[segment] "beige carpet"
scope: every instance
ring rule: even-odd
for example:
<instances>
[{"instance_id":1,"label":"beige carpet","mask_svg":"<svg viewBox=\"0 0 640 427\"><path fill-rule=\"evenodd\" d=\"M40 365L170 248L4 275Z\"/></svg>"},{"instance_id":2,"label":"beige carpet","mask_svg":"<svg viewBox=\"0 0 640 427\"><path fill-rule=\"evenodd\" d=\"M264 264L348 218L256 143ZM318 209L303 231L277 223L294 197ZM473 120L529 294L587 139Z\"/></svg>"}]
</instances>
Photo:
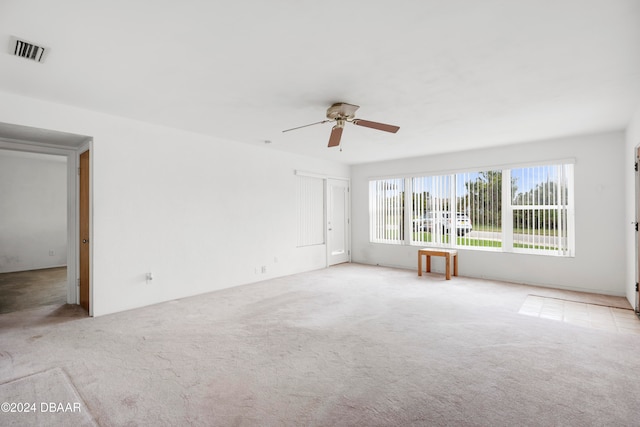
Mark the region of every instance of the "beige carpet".
<instances>
[{"instance_id":1,"label":"beige carpet","mask_svg":"<svg viewBox=\"0 0 640 427\"><path fill-rule=\"evenodd\" d=\"M544 426L639 425L639 404L640 342L635 335L594 329L518 313L529 294L589 302L592 296L458 277L446 282L442 274L428 274L418 279L415 271L347 264L323 270L276 279L95 319L83 318L75 307L41 309L0 315L0 385L51 369L67 374L92 421L104 426L143 425L290 426L426 426ZM8 395L2 386L0 400L29 398L41 401L57 400L46 391L24 396ZM594 303L630 307L622 298L593 296ZM0 424L18 414L0 414Z\"/></svg>"},{"instance_id":2,"label":"beige carpet","mask_svg":"<svg viewBox=\"0 0 640 427\"><path fill-rule=\"evenodd\" d=\"M0 418L2 426L14 426L37 425L54 427L77 426L92 426L96 425L82 400L66 375L61 369L56 368L11 381L0 385L0 396L2 396L2 405Z\"/></svg>"}]
</instances>

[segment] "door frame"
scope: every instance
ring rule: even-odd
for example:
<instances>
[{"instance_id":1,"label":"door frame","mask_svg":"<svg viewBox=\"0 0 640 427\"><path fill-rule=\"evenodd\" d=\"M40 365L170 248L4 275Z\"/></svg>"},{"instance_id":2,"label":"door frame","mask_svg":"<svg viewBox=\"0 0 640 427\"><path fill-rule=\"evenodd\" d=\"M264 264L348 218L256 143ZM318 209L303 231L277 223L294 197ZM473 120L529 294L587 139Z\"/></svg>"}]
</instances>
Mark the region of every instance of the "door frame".
<instances>
[{"instance_id":1,"label":"door frame","mask_svg":"<svg viewBox=\"0 0 640 427\"><path fill-rule=\"evenodd\" d=\"M76 150L77 171L75 174L77 183L76 188L76 211L77 219L75 224L76 234L75 246L77 253L76 258L77 262L76 273L76 304L80 305L81 300L80 293L80 279L81 275L80 254L80 238L81 234L80 229L80 157L84 152L89 152L88 197L88 252L88 282L87 286L89 287L88 304L89 308L88 312L89 316L93 316L94 308L93 298L93 205L93 142L89 141L81 146Z\"/></svg>"},{"instance_id":2,"label":"door frame","mask_svg":"<svg viewBox=\"0 0 640 427\"><path fill-rule=\"evenodd\" d=\"M634 174L635 190L634 188L635 198L635 223L636 227L635 236L635 292L634 304L635 304L634 310L636 314L640 315L640 293L638 288L640 281L640 232L638 231L638 227L640 211L640 171L639 173L640 165L640 145L637 145L634 149L636 170Z\"/></svg>"},{"instance_id":3,"label":"door frame","mask_svg":"<svg viewBox=\"0 0 640 427\"><path fill-rule=\"evenodd\" d=\"M25 152L47 154L65 156L67 161L67 304L79 304L79 289L78 285L79 271L79 244L77 236L79 235L79 205L78 201L79 193L79 182L78 175L79 153L91 149L94 141L90 138L79 147L73 147L2 138L0 142L0 149ZM90 194L94 193L93 188L92 178L90 178ZM93 299L92 292L90 292L90 309L93 305ZM90 213L90 230L92 235L92 217ZM92 258L90 254L90 271L92 271ZM92 308L89 315L93 315ZM90 212L92 204L90 201Z\"/></svg>"}]
</instances>

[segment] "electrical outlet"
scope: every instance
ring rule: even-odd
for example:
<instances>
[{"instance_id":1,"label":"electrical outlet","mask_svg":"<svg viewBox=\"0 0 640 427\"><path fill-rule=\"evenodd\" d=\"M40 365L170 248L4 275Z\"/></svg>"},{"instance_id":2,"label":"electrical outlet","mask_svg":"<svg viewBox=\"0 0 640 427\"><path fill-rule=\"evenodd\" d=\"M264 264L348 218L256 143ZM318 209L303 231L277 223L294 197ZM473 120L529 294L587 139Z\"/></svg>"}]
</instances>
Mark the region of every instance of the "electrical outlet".
<instances>
[{"instance_id":1,"label":"electrical outlet","mask_svg":"<svg viewBox=\"0 0 640 427\"><path fill-rule=\"evenodd\" d=\"M147 273L146 274L146 282L148 283L152 281L153 280L153 276L151 272Z\"/></svg>"},{"instance_id":2,"label":"electrical outlet","mask_svg":"<svg viewBox=\"0 0 640 427\"><path fill-rule=\"evenodd\" d=\"M49 250L49 256L53 256L55 255L55 251L53 250Z\"/></svg>"},{"instance_id":3,"label":"electrical outlet","mask_svg":"<svg viewBox=\"0 0 640 427\"><path fill-rule=\"evenodd\" d=\"M266 266L262 266L261 269L261 273L264 273L262 274L266 273L267 269L267 267Z\"/></svg>"}]
</instances>

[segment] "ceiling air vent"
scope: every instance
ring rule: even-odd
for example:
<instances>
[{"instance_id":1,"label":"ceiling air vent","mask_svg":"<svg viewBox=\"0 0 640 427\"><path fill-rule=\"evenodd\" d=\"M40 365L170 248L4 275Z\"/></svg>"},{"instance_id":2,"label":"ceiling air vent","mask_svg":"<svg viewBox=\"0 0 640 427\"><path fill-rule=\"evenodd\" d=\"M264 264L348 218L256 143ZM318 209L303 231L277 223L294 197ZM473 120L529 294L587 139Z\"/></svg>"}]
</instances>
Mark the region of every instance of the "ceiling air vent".
<instances>
[{"instance_id":1,"label":"ceiling air vent","mask_svg":"<svg viewBox=\"0 0 640 427\"><path fill-rule=\"evenodd\" d=\"M24 40L19 39L16 37L11 37L10 44L10 48L12 53L16 56L31 60L37 62L43 62L46 57L48 53L49 49Z\"/></svg>"}]
</instances>

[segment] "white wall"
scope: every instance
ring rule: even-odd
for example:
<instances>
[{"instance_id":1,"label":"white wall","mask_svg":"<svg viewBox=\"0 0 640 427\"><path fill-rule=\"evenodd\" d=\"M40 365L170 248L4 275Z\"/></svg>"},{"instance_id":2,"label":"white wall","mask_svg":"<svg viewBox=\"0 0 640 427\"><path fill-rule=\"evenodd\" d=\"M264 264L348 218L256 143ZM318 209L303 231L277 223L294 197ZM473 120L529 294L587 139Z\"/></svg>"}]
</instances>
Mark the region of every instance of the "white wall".
<instances>
[{"instance_id":1,"label":"white wall","mask_svg":"<svg viewBox=\"0 0 640 427\"><path fill-rule=\"evenodd\" d=\"M636 188L636 175L633 168L636 156L636 147L640 146L640 108L638 108L632 118L628 126L626 133L626 142L624 154L624 159L625 197L626 203L624 224L630 229L638 219L636 216ZM636 308L636 299L635 284L638 280L636 270L637 261L636 248L636 232L627 232L625 241L626 257L626 276L625 281L627 298L634 308Z\"/></svg>"},{"instance_id":2,"label":"white wall","mask_svg":"<svg viewBox=\"0 0 640 427\"><path fill-rule=\"evenodd\" d=\"M541 162L571 158L575 160L576 256L571 258L464 250L459 251L459 275L618 295L625 295L625 272L626 256L624 244L626 226L624 213L625 199L623 166L628 165L624 158L624 134L620 132L581 136L441 155L352 166L352 189L353 221L352 252L354 261L358 262L417 269L417 247L401 246L369 243L368 234L368 182L370 178L408 174L449 172L469 168L480 168L527 162ZM439 258L434 262L436 271L443 271L445 264Z\"/></svg>"},{"instance_id":3,"label":"white wall","mask_svg":"<svg viewBox=\"0 0 640 427\"><path fill-rule=\"evenodd\" d=\"M67 166L66 157L14 152L0 149L0 273L66 266L67 256Z\"/></svg>"},{"instance_id":4,"label":"white wall","mask_svg":"<svg viewBox=\"0 0 640 427\"><path fill-rule=\"evenodd\" d=\"M257 147L217 139L201 135L8 94L0 93L0 121L10 123L92 136L93 220L93 312L96 316L275 277L324 267L326 261L324 245L296 249L295 169L321 174L349 177L349 166L280 152L270 147ZM146 272L153 272L154 280L148 285L145 280ZM260 266L266 266L267 274L260 274Z\"/></svg>"}]
</instances>

